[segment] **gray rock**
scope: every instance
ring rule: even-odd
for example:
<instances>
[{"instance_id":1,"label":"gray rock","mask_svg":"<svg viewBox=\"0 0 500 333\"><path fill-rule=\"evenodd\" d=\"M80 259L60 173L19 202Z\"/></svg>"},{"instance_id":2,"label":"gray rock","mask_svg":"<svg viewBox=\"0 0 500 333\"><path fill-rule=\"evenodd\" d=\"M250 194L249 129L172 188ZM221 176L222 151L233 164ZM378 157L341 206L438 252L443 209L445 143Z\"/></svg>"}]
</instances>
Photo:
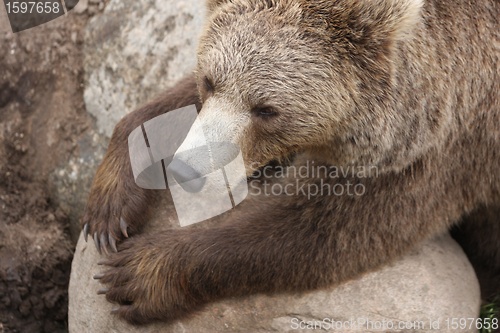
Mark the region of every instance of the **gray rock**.
<instances>
[{"instance_id":1,"label":"gray rock","mask_svg":"<svg viewBox=\"0 0 500 333\"><path fill-rule=\"evenodd\" d=\"M103 13L92 18L87 26L84 40L85 46L84 53L85 85L84 98L87 111L94 117L96 124L84 134L80 140L77 156L71 159L68 164L55 171L49 181L52 199L59 204L69 217L73 241L77 241L80 230L79 221L84 209L94 174L102 159L114 126L124 115L152 99L156 95L190 72L196 65L196 46L205 13L204 5L196 0L172 1L151 1L111 0ZM75 12L84 12L89 5L88 0L81 0L75 8ZM103 2L92 0L91 4Z\"/></svg>"},{"instance_id":2,"label":"gray rock","mask_svg":"<svg viewBox=\"0 0 500 333\"><path fill-rule=\"evenodd\" d=\"M446 319L478 317L480 304L480 290L474 271L460 247L448 234L430 241L400 260L381 269L334 288L297 294L286 294L270 296L257 295L236 299L229 299L208 305L190 319L167 324L158 323L136 329L110 314L113 305L107 302L103 296L95 295L102 286L91 277L104 269L96 263L100 258L92 242L86 243L81 236L76 249L72 268L69 292L69 331L73 333L90 332L241 332L309 332L313 329L299 329L298 325L318 324L326 319L321 328L327 330L333 321L338 325L342 322L356 323L343 325L329 331L346 332L357 332L380 331L379 327L392 328L388 325L422 325L418 332L458 332L447 327ZM177 227L172 202L166 199L159 206L164 208L156 212L145 232L151 233L163 228ZM394 329L393 331L410 332L414 329ZM431 322L440 329L430 329ZM208 228L209 224L202 223L198 226ZM466 329L461 332L473 332Z\"/></svg>"},{"instance_id":3,"label":"gray rock","mask_svg":"<svg viewBox=\"0 0 500 333\"><path fill-rule=\"evenodd\" d=\"M1 5L3 6L0 6L0 32L1 34L10 33L12 32L9 22L5 6ZM1 329L1 325L0 327Z\"/></svg>"},{"instance_id":4,"label":"gray rock","mask_svg":"<svg viewBox=\"0 0 500 333\"><path fill-rule=\"evenodd\" d=\"M49 177L48 183L51 199L59 206L69 219L70 223L70 232L72 240L76 243L78 239L81 227L79 222L84 210L94 175L105 153L108 142L108 138L101 134L97 133L96 129L89 129L79 138L77 148L76 156L70 158L67 164L56 169Z\"/></svg>"},{"instance_id":5,"label":"gray rock","mask_svg":"<svg viewBox=\"0 0 500 333\"><path fill-rule=\"evenodd\" d=\"M88 8L88 0L80 0L76 6L75 6L74 10L77 14L81 14L85 12Z\"/></svg>"},{"instance_id":6,"label":"gray rock","mask_svg":"<svg viewBox=\"0 0 500 333\"><path fill-rule=\"evenodd\" d=\"M102 15L94 17L87 26L85 41L85 60L84 60L86 83L84 98L88 112L96 117L99 131L110 137L115 125L124 115L151 99L157 94L194 69L196 62L196 52L198 36L204 22L205 10L204 4L198 0L170 1L155 1L111 0Z\"/></svg>"}]
</instances>

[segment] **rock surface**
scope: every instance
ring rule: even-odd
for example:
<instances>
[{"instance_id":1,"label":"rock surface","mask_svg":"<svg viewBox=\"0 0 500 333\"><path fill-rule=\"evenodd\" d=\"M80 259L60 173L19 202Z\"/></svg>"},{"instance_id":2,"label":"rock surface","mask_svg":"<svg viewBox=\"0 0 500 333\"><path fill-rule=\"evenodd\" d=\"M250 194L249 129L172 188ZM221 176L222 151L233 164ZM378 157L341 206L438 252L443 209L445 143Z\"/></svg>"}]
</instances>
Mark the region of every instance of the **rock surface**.
<instances>
[{"instance_id":1,"label":"rock surface","mask_svg":"<svg viewBox=\"0 0 500 333\"><path fill-rule=\"evenodd\" d=\"M107 6L103 14L95 17L89 22L86 37L85 67L87 83L84 94L87 110L96 117L99 130L109 137L116 123L126 114L147 101L195 68L198 35L204 22L205 10L203 3L198 0L170 1L128 1L112 0Z\"/></svg>"},{"instance_id":2,"label":"rock surface","mask_svg":"<svg viewBox=\"0 0 500 333\"><path fill-rule=\"evenodd\" d=\"M49 177L49 188L51 197L58 205L68 218L70 223L70 233L73 242L77 241L81 230L80 219L84 210L93 178L97 168L102 160L108 143L108 139L105 135L99 134L96 128L90 128L78 139L77 146L78 148L76 156L72 156L65 165L55 170Z\"/></svg>"},{"instance_id":3,"label":"rock surface","mask_svg":"<svg viewBox=\"0 0 500 333\"><path fill-rule=\"evenodd\" d=\"M230 299L208 305L190 319L170 324L158 323L138 328L132 327L110 313L113 305L95 293L103 286L91 278L104 268L96 264L100 257L92 242L86 243L81 236L76 249L72 269L69 291L69 329L71 333L92 332L236 332L307 332L314 330L296 329L302 319L304 325L311 321L326 321L321 328L328 330L331 321L340 322L352 321L357 324L344 324L331 331L350 332L388 331L376 329L398 327L399 323L413 325L423 322L420 332L457 332L446 327L446 318L469 318L478 316L480 303L479 286L474 272L468 260L459 246L449 235L427 242L419 249L392 264L335 288L298 294L286 294L270 296L256 295L238 299ZM172 201L164 199L145 231L151 233L163 228L175 227L175 215ZM439 325L439 329L429 329L431 321L435 325ZM409 326L407 330L394 329L393 331L413 331ZM197 227L211 227L207 224L201 223Z\"/></svg>"},{"instance_id":4,"label":"rock surface","mask_svg":"<svg viewBox=\"0 0 500 333\"><path fill-rule=\"evenodd\" d=\"M80 231L79 220L83 213L94 174L101 161L113 129L117 122L126 114L150 100L159 93L193 70L196 64L196 50L198 37L204 21L205 8L198 0L168 1L153 1L111 0L102 14L94 16L87 26L84 39L85 47L84 54L85 84L84 97L86 110L95 118L95 125L88 129L78 143L78 156L73 157L67 164L54 172L49 183L53 200L58 203L70 219L72 239L76 242ZM86 11L87 1L80 1L75 8L76 12Z\"/></svg>"}]
</instances>

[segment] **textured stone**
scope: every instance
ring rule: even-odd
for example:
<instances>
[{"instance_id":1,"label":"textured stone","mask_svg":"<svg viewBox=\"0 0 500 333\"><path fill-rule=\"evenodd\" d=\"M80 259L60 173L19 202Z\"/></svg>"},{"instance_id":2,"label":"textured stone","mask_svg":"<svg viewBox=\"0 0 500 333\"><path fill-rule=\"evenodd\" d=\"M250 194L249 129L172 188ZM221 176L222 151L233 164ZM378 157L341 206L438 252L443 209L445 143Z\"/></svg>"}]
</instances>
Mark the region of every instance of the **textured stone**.
<instances>
[{"instance_id":1,"label":"textured stone","mask_svg":"<svg viewBox=\"0 0 500 333\"><path fill-rule=\"evenodd\" d=\"M194 69L196 62L196 52L198 36L204 21L205 9L203 3L198 0L170 1L133 1L111 0L103 14L93 18L87 26L85 41L85 63L86 83L84 98L87 110L96 117L99 130L109 137L115 125L121 117L152 98L157 94Z\"/></svg>"},{"instance_id":2,"label":"textured stone","mask_svg":"<svg viewBox=\"0 0 500 333\"><path fill-rule=\"evenodd\" d=\"M102 14L94 16L87 25L84 41L84 54L85 84L84 97L86 109L96 120L95 126L87 131L79 142L79 154L67 164L54 172L50 180L51 196L63 209L70 219L72 238L77 241L80 227L79 220L83 213L93 176L101 161L114 126L124 115L150 100L159 93L193 70L196 63L196 46L205 13L204 4L196 0L172 1L151 1L111 0ZM85 11L88 5L88 1L81 0L74 10Z\"/></svg>"},{"instance_id":3,"label":"textured stone","mask_svg":"<svg viewBox=\"0 0 500 333\"><path fill-rule=\"evenodd\" d=\"M50 175L48 183L51 197L58 205L68 217L70 222L70 231L73 242L77 242L81 228L79 222L84 210L94 175L104 155L108 142L108 138L98 133L96 129L88 129L82 136L77 143L78 151L78 155L72 158L64 165L57 169Z\"/></svg>"},{"instance_id":4,"label":"textured stone","mask_svg":"<svg viewBox=\"0 0 500 333\"><path fill-rule=\"evenodd\" d=\"M0 33L2 34L11 33L12 31L9 22L5 6L2 4L0 7ZM1 329L1 325L0 327Z\"/></svg>"},{"instance_id":5,"label":"textured stone","mask_svg":"<svg viewBox=\"0 0 500 333\"><path fill-rule=\"evenodd\" d=\"M447 328L445 319L450 318L470 318L479 315L480 297L479 287L474 271L462 250L448 234L427 242L422 247L378 271L366 274L360 278L332 288L297 294L261 295L230 299L207 305L203 310L191 318L169 324L161 323L135 328L109 313L113 306L96 293L102 286L91 277L105 268L96 264L100 257L92 242L86 243L81 236L76 249L72 269L69 291L69 329L71 333L90 332L225 332L308 332L313 330L294 329L301 319L305 322L328 320L321 328L326 329L329 320L358 322L368 320L369 325L382 325L389 322L395 325L399 322L406 324L421 321L425 324L419 332L458 332ZM145 231L151 233L163 228L177 227L172 202L167 199L158 206L163 208L158 210ZM357 332L378 331L365 324L330 331L345 332ZM440 325L438 330L429 330L430 320ZM210 224L202 223L196 227L207 228Z\"/></svg>"}]
</instances>

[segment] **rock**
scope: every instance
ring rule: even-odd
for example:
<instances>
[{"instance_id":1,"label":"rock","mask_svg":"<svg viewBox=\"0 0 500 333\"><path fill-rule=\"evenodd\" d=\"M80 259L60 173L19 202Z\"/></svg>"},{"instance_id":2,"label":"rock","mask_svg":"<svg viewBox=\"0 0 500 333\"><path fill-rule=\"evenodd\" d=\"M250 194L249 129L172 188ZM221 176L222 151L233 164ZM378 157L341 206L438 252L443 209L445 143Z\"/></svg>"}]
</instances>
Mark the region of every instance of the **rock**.
<instances>
[{"instance_id":1,"label":"rock","mask_svg":"<svg viewBox=\"0 0 500 333\"><path fill-rule=\"evenodd\" d=\"M204 5L196 0L172 1L151 1L111 0L102 14L94 17L87 25L84 41L85 45L84 54L85 84L84 97L86 109L96 120L95 126L87 131L79 141L77 156L71 159L68 164L55 171L49 181L52 199L59 204L70 219L70 228L73 239L76 244L80 230L79 220L82 216L94 174L102 159L114 126L124 115L152 99L156 95L193 70L196 63L196 45L203 22L205 13ZM104 3L98 0L80 0L75 8L75 12L85 12L90 5ZM71 38L77 42L77 36Z\"/></svg>"},{"instance_id":2,"label":"rock","mask_svg":"<svg viewBox=\"0 0 500 333\"><path fill-rule=\"evenodd\" d=\"M104 269L96 264L100 257L92 242L86 243L81 235L76 250L72 267L69 291L69 331L73 333L88 332L219 332L309 332L313 330L301 329L316 320L317 324L325 319L322 328L327 329L334 319L338 326L337 332L361 332L374 331L380 327L388 328L399 323L411 325L423 325L418 332L456 332L446 326L446 318L469 318L478 316L480 304L479 284L470 263L457 243L448 235L426 242L423 246L392 264L335 288L296 294L284 294L271 296L257 295L236 299L229 299L208 305L191 318L169 324L157 323L136 329L110 314L113 305L107 302L103 296L95 295L102 286L91 277ZM155 213L145 232L152 233L164 228L176 227L174 208L169 198L157 206L162 208ZM197 227L211 227L204 222ZM435 329L439 324L439 329L430 330L431 321ZM414 331L409 329L393 331Z\"/></svg>"},{"instance_id":3,"label":"rock","mask_svg":"<svg viewBox=\"0 0 500 333\"><path fill-rule=\"evenodd\" d=\"M80 0L74 8L73 10L78 14L81 14L85 12L88 8L88 0Z\"/></svg>"},{"instance_id":4,"label":"rock","mask_svg":"<svg viewBox=\"0 0 500 333\"><path fill-rule=\"evenodd\" d=\"M4 35L7 33L11 33L12 31L11 26L10 26L5 6L1 5L0 8L0 34ZM0 327L1 329L1 325Z\"/></svg>"},{"instance_id":5,"label":"rock","mask_svg":"<svg viewBox=\"0 0 500 333\"><path fill-rule=\"evenodd\" d=\"M68 218L70 223L70 232L73 242L77 242L81 228L79 222L84 210L94 175L105 153L108 142L108 138L96 132L96 129L88 129L79 139L77 145L78 149L75 157L71 157L67 164L55 170L49 177L49 191L52 199L65 214Z\"/></svg>"},{"instance_id":6,"label":"rock","mask_svg":"<svg viewBox=\"0 0 500 333\"><path fill-rule=\"evenodd\" d=\"M124 115L151 99L157 94L194 69L196 62L196 51L198 36L204 22L205 10L204 4L197 0L171 1L155 1L111 0L102 14L93 18L88 24L85 39L86 48L84 62L86 82L84 97L87 110L96 117L99 131L110 136L115 125Z\"/></svg>"}]
</instances>

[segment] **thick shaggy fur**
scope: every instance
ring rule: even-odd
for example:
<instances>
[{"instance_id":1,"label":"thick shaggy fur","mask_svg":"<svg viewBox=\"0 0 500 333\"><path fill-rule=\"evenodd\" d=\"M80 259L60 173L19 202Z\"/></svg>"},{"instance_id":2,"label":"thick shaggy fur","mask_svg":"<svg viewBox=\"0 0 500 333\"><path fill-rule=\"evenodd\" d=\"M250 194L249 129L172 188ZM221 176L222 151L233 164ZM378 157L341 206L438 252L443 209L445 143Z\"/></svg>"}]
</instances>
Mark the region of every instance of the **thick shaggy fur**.
<instances>
[{"instance_id":1,"label":"thick shaggy fur","mask_svg":"<svg viewBox=\"0 0 500 333\"><path fill-rule=\"evenodd\" d=\"M176 319L215 299L252 293L307 290L338 284L382 265L400 256L426 239L446 231L473 210L500 204L500 23L500 2L493 0L468 1L448 0L314 0L220 0L209 1L210 17L198 54L199 62L196 76L187 78L157 101L127 116L116 127L105 159L96 176L84 219L86 228L102 248L114 247L114 242L123 239L119 222L122 217L132 233L138 231L149 201L147 193L134 185L127 153L127 135L144 121L162 113L200 100L203 105L201 115L219 108L239 121L234 140L241 146L249 174L272 161L291 160L296 167L311 161L328 166L376 166L379 172L375 175L329 179L318 176L298 180L301 184L346 183L362 184L367 192L362 196L253 196L225 217L220 226L207 230L190 229L174 230L148 237L136 236L125 241L106 263L111 267L99 279L109 287L105 290L108 300L121 304L116 312L132 323ZM486 242L478 255L487 253L489 266L500 268L499 242ZM498 219L488 219L497 227L484 227L483 222L471 227L479 233L482 227L493 238L500 239ZM258 116L261 108L272 108L272 117ZM296 179L282 179L275 182L294 183Z\"/></svg>"}]
</instances>

